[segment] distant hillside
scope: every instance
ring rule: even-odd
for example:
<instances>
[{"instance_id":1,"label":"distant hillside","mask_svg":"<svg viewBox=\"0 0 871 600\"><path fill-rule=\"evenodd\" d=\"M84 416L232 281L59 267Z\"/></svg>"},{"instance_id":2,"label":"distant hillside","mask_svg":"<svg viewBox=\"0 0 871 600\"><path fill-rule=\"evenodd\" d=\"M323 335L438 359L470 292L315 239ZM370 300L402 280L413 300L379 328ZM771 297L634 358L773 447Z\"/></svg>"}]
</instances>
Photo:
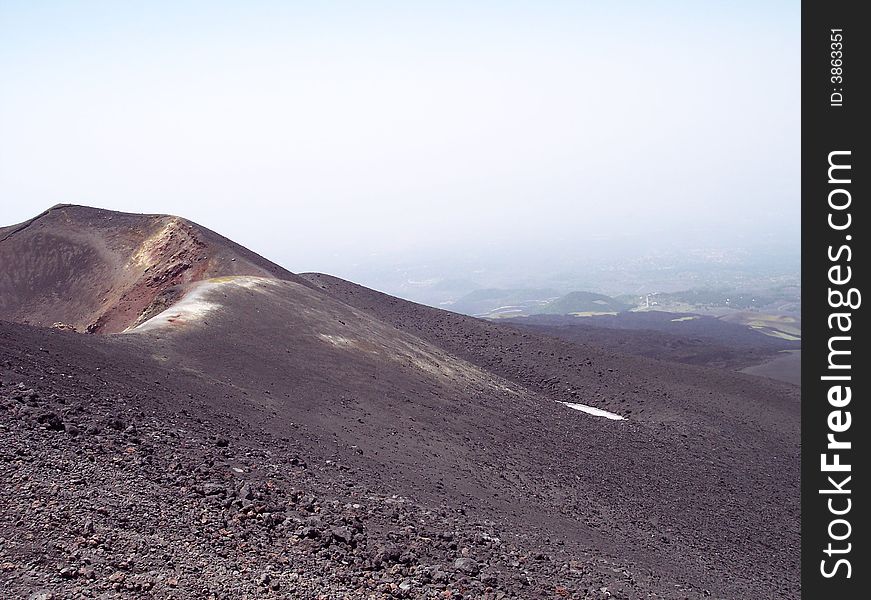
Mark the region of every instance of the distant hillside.
<instances>
[{"instance_id":1,"label":"distant hillside","mask_svg":"<svg viewBox=\"0 0 871 600\"><path fill-rule=\"evenodd\" d=\"M630 309L630 305L605 295L583 291L576 291L563 295L554 289L521 288L517 289L487 288L473 291L460 298L448 307L453 312L487 318L496 318L517 317L540 314L605 313L621 312Z\"/></svg>"},{"instance_id":2,"label":"distant hillside","mask_svg":"<svg viewBox=\"0 0 871 600\"><path fill-rule=\"evenodd\" d=\"M560 314L585 313L620 312L630 309L629 305L608 296L591 292L574 291L548 303L537 313L542 314Z\"/></svg>"},{"instance_id":3,"label":"distant hillside","mask_svg":"<svg viewBox=\"0 0 871 600\"><path fill-rule=\"evenodd\" d=\"M451 311L474 316L496 317L503 316L515 316L538 313L550 300L561 296L559 291L552 289L512 289L488 288L473 291L461 297L451 305L447 306Z\"/></svg>"},{"instance_id":4,"label":"distant hillside","mask_svg":"<svg viewBox=\"0 0 871 600\"><path fill-rule=\"evenodd\" d=\"M692 289L676 292L666 293L660 292L634 298L641 303L659 307L663 310L711 309L724 308L744 310L769 310L799 312L800 306L797 299L801 297L799 292L793 286L773 286L764 292L751 292L726 289Z\"/></svg>"},{"instance_id":5,"label":"distant hillside","mask_svg":"<svg viewBox=\"0 0 871 600\"><path fill-rule=\"evenodd\" d=\"M599 315L580 318L570 315L536 315L513 319L508 322L513 327L554 336L578 344L590 344L622 353L690 364L736 370L768 361L786 350L798 350L801 346L800 340L791 340L784 336L774 336L762 329L750 327L740 322L704 315L651 311L627 312L614 315Z\"/></svg>"}]
</instances>

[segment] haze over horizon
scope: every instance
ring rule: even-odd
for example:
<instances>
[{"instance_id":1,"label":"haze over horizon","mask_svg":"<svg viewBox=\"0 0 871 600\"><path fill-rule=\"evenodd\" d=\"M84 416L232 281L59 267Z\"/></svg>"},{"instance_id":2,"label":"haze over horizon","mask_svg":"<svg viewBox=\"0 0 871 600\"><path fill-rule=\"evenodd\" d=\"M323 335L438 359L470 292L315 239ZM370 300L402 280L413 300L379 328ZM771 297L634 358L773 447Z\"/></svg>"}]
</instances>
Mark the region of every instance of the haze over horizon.
<instances>
[{"instance_id":1,"label":"haze over horizon","mask_svg":"<svg viewBox=\"0 0 871 600\"><path fill-rule=\"evenodd\" d=\"M313 7L280 2L222 3L155 3L138 7L109 3L9 2L0 6L0 225L22 222L56 203L76 203L123 211L178 214L220 232L295 271L320 270L351 277L413 257L422 261L485 253L508 266L520 254L551 265L600 245L606 255L654 245L677 249L698 245L736 247L773 244L799 256L799 4L793 2L701 7L687 1L650 5L634 1L587 8L561 2L399 4L330 2Z\"/></svg>"}]
</instances>

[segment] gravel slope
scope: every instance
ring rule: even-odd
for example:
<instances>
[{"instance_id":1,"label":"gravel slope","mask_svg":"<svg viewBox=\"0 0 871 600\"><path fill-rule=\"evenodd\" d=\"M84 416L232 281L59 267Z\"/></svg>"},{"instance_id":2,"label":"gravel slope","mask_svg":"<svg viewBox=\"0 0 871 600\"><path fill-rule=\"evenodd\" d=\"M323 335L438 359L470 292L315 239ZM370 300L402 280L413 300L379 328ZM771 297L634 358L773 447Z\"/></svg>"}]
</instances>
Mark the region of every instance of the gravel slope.
<instances>
[{"instance_id":1,"label":"gravel slope","mask_svg":"<svg viewBox=\"0 0 871 600\"><path fill-rule=\"evenodd\" d=\"M0 322L0 596L72 598L148 594L156 597L443 598L793 598L799 596L799 393L796 387L735 373L629 356L404 302L329 276L292 274L192 223L180 243L148 245L150 260L167 267L196 246L210 268L178 280L159 277L143 289L166 302L149 305L151 321L124 334L92 335ZM51 285L75 298L92 278L127 291L128 270L106 271L104 262L63 262L68 245L52 246L50 239L93 234L82 243L86 252L124 238L111 224L141 217L67 207L55 214L88 214L70 224L2 230L4 258L19 256L14 281L51 282L49 287L0 286L1 303L50 320L41 310L52 306L85 324L101 294L67 306ZM93 331L119 331L135 324L143 314L107 304L108 325ZM615 422L572 410L560 402L579 403L619 413L627 419ZM41 258L60 259L65 277L44 279ZM38 232L41 252L24 253ZM22 297L52 300L31 306ZM140 252L138 236L126 251Z\"/></svg>"}]
</instances>

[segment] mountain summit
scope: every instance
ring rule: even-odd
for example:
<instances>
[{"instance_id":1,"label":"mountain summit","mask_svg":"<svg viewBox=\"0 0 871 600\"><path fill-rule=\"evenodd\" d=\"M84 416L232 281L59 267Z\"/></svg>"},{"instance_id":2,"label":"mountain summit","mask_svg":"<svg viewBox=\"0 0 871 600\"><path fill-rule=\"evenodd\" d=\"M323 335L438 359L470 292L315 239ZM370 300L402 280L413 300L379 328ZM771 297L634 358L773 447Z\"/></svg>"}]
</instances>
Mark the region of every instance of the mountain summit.
<instances>
[{"instance_id":1,"label":"mountain summit","mask_svg":"<svg viewBox=\"0 0 871 600\"><path fill-rule=\"evenodd\" d=\"M56 205L29 221L0 229L0 318L45 326L62 323L78 331L113 333L138 325L181 296L193 283L220 276L249 275L299 281L293 274L214 232L182 218L172 216L131 214L73 205Z\"/></svg>"}]
</instances>

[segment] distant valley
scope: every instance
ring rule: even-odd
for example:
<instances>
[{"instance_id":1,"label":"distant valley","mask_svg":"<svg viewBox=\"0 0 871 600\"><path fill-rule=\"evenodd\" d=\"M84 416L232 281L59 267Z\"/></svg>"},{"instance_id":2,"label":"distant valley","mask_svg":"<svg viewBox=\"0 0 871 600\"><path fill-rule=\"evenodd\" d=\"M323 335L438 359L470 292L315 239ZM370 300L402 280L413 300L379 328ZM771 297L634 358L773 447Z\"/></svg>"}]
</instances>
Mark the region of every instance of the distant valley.
<instances>
[{"instance_id":1,"label":"distant valley","mask_svg":"<svg viewBox=\"0 0 871 600\"><path fill-rule=\"evenodd\" d=\"M782 294L752 294L705 290L612 297L592 292L577 291L562 295L552 289L496 289L476 290L444 305L451 310L483 318L501 321L517 327L538 331L573 341L603 346L620 352L685 363L738 370L795 383L799 380L801 336L801 320L789 299ZM774 368L765 367L773 361Z\"/></svg>"}]
</instances>

